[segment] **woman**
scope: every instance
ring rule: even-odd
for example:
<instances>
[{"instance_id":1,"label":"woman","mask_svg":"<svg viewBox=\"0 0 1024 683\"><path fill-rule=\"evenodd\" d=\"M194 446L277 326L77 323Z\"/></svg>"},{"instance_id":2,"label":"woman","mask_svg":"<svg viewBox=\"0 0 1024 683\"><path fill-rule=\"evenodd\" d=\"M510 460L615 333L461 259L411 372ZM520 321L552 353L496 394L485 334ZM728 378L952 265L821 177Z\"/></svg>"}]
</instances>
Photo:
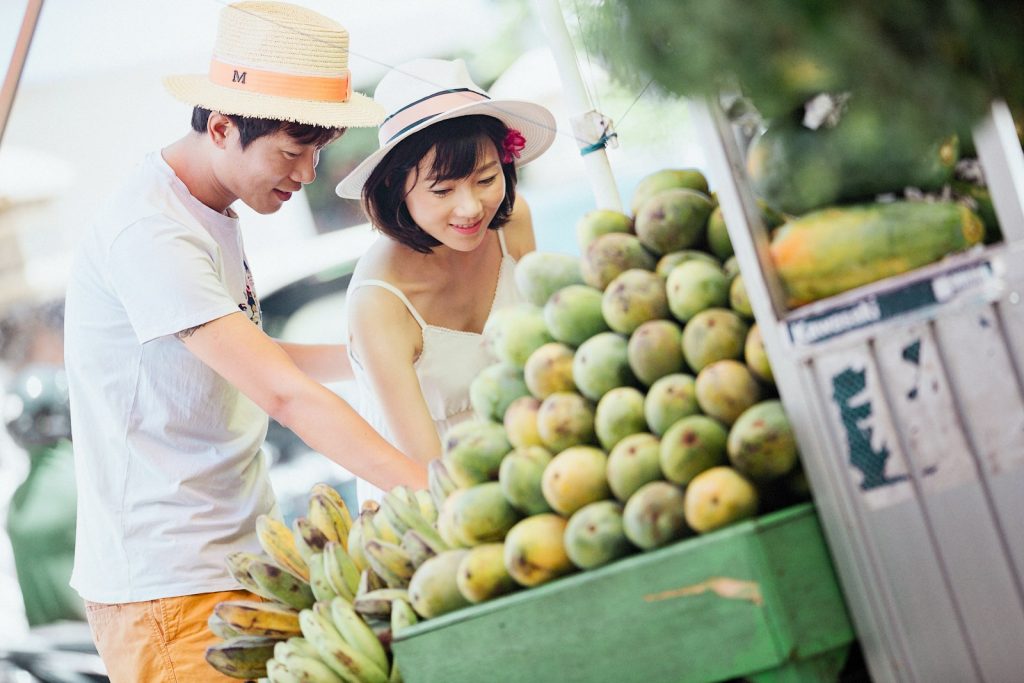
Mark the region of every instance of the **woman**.
<instances>
[{"instance_id":1,"label":"woman","mask_svg":"<svg viewBox=\"0 0 1024 683\"><path fill-rule=\"evenodd\" d=\"M516 169L541 154L554 141L555 123L550 111L534 103L492 99L471 80L462 61L417 60L393 69L383 78L373 97L389 112L379 131L380 148L339 184L336 191L341 197L360 198L372 224L387 237L376 242L359 262L348 291L349 354L360 391L360 413L397 447L417 461L427 462L441 455L441 438L447 429L471 415L468 386L479 371L494 361L480 335L491 313L518 300L512 274L516 259L535 247L528 207L515 195ZM379 497L379 492L360 480L359 498Z\"/></svg>"}]
</instances>

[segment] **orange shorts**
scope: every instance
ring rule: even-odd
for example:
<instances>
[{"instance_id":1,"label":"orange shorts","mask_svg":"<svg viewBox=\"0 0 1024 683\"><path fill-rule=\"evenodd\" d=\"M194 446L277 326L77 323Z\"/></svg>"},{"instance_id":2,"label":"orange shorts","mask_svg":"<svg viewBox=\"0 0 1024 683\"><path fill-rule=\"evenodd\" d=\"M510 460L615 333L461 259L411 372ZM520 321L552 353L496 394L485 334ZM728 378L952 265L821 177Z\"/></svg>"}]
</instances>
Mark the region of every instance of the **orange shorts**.
<instances>
[{"instance_id":1,"label":"orange shorts","mask_svg":"<svg viewBox=\"0 0 1024 683\"><path fill-rule=\"evenodd\" d=\"M204 656L206 648L220 640L208 630L207 621L215 605L225 600L261 600L249 592L238 590L159 599L130 603L108 604L86 602L87 619L98 651L107 669L111 683L226 683L237 680L222 675L207 663Z\"/></svg>"}]
</instances>

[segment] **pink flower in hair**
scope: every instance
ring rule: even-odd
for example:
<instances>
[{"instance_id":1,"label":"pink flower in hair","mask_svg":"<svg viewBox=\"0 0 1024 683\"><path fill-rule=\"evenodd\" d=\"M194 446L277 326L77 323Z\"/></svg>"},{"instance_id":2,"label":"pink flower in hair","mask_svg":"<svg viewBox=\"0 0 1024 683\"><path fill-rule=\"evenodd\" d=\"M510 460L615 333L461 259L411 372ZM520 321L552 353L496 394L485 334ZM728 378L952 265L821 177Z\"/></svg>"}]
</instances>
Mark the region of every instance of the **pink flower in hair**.
<instances>
[{"instance_id":1,"label":"pink flower in hair","mask_svg":"<svg viewBox=\"0 0 1024 683\"><path fill-rule=\"evenodd\" d=\"M519 130L509 128L502 145L503 149L502 159L502 163L511 163L515 159L520 158L522 150L525 148L526 140Z\"/></svg>"}]
</instances>

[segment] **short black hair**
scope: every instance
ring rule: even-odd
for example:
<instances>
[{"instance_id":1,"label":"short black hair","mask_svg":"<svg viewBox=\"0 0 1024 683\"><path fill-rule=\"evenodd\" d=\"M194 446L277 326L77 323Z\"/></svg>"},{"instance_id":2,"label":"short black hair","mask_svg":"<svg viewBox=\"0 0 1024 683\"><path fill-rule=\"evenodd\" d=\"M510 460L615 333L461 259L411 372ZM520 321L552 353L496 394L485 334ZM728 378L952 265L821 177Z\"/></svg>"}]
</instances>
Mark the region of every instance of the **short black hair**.
<instances>
[{"instance_id":1,"label":"short black hair","mask_svg":"<svg viewBox=\"0 0 1024 683\"><path fill-rule=\"evenodd\" d=\"M500 157L508 128L497 118L485 115L469 115L438 122L402 140L377 164L364 185L362 192L363 208L374 226L400 243L422 253L429 253L441 243L416 224L407 208L405 187L408 174L414 171L432 148L435 154L429 175L439 181L460 180L471 175L477 167L488 144L493 144ZM514 160L501 165L505 181L505 196L488 229L497 229L508 223L515 200L516 170Z\"/></svg>"},{"instance_id":2,"label":"short black hair","mask_svg":"<svg viewBox=\"0 0 1024 683\"><path fill-rule=\"evenodd\" d=\"M321 147L339 138L345 132L346 128L336 128L271 119L225 114L239 130L241 146L244 151L250 144L261 137L282 131L301 144L314 144ZM192 112L191 126L194 131L201 133L206 131L211 110L196 105Z\"/></svg>"}]
</instances>

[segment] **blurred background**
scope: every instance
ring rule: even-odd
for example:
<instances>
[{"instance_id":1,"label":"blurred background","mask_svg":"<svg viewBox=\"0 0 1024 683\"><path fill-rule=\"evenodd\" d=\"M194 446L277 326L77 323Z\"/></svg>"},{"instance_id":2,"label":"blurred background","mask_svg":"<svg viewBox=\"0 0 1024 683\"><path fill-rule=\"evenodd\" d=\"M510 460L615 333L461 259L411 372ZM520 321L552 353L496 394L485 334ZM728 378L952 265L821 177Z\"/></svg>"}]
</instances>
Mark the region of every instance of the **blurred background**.
<instances>
[{"instance_id":1,"label":"blurred background","mask_svg":"<svg viewBox=\"0 0 1024 683\"><path fill-rule=\"evenodd\" d=\"M164 74L205 72L223 0L45 0L0 148L0 379L6 428L0 435L0 643L19 638L49 622L74 618L73 605L59 604L35 613L22 597L27 577L49 562L55 577L66 571L73 543L73 478L60 372L62 301L71 255L79 235L115 185L148 152L168 144L188 131L190 109L164 93L159 80ZM356 89L369 95L387 68L416 57L465 58L473 77L494 95L538 101L554 110L560 131L552 150L524 170L519 189L531 205L540 250L575 252L575 221L595 205L570 127L561 85L539 21L526 0L291 0L336 19L351 32L351 68ZM273 216L260 216L237 206L268 333L291 341L328 342L344 340L344 290L355 262L375 238L356 202L336 198L333 185L377 145L374 130L353 130L323 154L316 181ZM607 153L624 200L642 176L658 168L704 166L683 102L661 99L645 87L614 85L593 59L577 18L578 0L563 0L562 9L579 57L579 68L596 108L614 121L620 145ZM336 466L308 450L284 428L272 424L267 446L275 487L286 512L293 514L315 481L330 481L346 494L350 477ZM28 0L4 0L0 5L0 61L6 73ZM45 516L29 508L24 499L37 491L47 491ZM22 552L22 573L19 583L14 550ZM344 396L352 387L336 386Z\"/></svg>"}]
</instances>

